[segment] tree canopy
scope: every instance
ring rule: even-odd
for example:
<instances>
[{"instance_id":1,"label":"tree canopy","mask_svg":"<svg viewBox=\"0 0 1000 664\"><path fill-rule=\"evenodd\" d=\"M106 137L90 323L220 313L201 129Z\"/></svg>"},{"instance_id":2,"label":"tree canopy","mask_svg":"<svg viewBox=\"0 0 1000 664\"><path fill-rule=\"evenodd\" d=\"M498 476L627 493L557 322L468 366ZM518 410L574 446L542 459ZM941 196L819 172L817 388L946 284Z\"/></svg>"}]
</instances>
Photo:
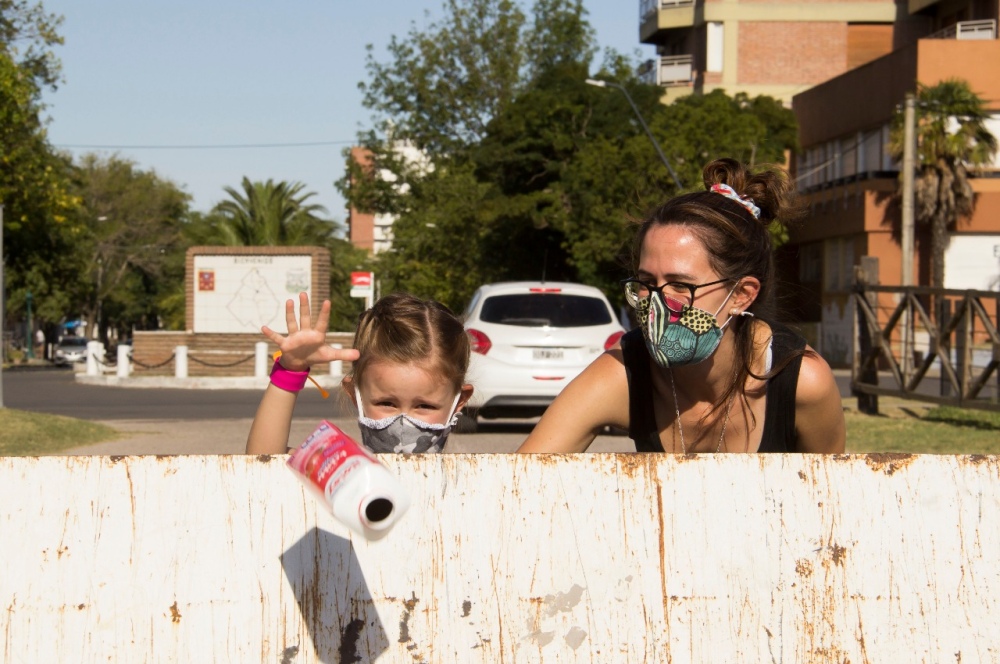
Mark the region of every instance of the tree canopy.
<instances>
[{"instance_id":1,"label":"tree canopy","mask_svg":"<svg viewBox=\"0 0 1000 664\"><path fill-rule=\"evenodd\" d=\"M660 88L640 83L635 77L636 63L615 52L607 52L597 74L590 73L597 49L581 3L568 0L536 0L527 18L516 4L483 0L446 0L445 17L422 31L413 26L405 39L392 39L388 64L379 64L369 55L369 80L362 84L366 105L377 113L373 129L361 137L371 161L353 166L338 186L355 208L394 216L392 249L375 257L383 291L406 290L461 308L480 283L514 279L560 279L593 284L617 298L617 282L627 271L630 221L678 191L624 94L619 90L586 85L587 77L605 79L623 85L686 187L700 187L701 167L715 157L730 156L757 163L784 163L785 151L796 148L793 113L769 97L728 96L719 91L662 105Z\"/></svg>"},{"instance_id":2,"label":"tree canopy","mask_svg":"<svg viewBox=\"0 0 1000 664\"><path fill-rule=\"evenodd\" d=\"M142 170L132 161L114 156L103 158L89 153L82 158L75 171L75 191L80 204L75 212L80 230L76 244L76 255L82 260L81 279L86 295L80 311L91 324L88 335L107 341L107 327L113 327L126 336L131 328L147 329L159 326L157 301L168 295L171 278L177 279L175 256L184 252L180 231L188 209L190 197L171 182L160 178L155 172Z\"/></svg>"},{"instance_id":3,"label":"tree canopy","mask_svg":"<svg viewBox=\"0 0 1000 664\"><path fill-rule=\"evenodd\" d=\"M33 293L35 319L42 322L58 320L77 294L76 271L79 264L73 257L75 239L79 232L72 213L78 203L70 192L70 161L52 150L45 131L41 93L45 87L54 87L59 79L59 62L51 49L63 41L56 31L61 19L45 13L40 4L11 0L0 0L0 201L3 205L6 314L9 320L16 320L24 314L27 293Z\"/></svg>"}]
</instances>

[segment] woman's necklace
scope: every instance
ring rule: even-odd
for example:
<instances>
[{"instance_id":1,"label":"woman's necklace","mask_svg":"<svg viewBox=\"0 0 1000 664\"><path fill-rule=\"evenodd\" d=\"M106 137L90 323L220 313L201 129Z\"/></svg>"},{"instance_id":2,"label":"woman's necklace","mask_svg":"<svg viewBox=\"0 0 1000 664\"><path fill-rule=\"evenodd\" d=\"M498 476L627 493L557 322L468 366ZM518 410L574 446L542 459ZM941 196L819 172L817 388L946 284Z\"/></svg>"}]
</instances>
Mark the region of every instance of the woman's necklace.
<instances>
[{"instance_id":1,"label":"woman's necklace","mask_svg":"<svg viewBox=\"0 0 1000 664\"><path fill-rule=\"evenodd\" d=\"M675 383L672 374L672 370L668 369L668 374L670 381L674 403L676 420L681 439L682 453L687 454L683 426L680 417L680 413ZM716 453L720 452L722 446L732 407L735 400L736 393L734 389L734 392L730 399L727 407L722 429L716 451Z\"/></svg>"}]
</instances>

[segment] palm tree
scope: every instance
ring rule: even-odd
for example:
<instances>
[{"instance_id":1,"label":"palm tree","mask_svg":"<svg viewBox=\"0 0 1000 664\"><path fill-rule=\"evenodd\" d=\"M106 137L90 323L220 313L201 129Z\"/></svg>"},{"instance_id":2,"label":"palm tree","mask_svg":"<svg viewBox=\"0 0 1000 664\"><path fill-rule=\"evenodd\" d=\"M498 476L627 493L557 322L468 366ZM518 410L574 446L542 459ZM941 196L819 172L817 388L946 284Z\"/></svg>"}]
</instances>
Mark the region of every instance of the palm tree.
<instances>
[{"instance_id":1,"label":"palm tree","mask_svg":"<svg viewBox=\"0 0 1000 664\"><path fill-rule=\"evenodd\" d=\"M323 206L307 202L315 192L303 192L305 185L298 182L275 182L269 178L266 182L252 182L244 176L241 184L242 192L230 187L223 188L231 198L218 203L212 212L219 221L215 226L216 240L223 244L231 246L292 246L313 245L326 246L337 229L336 223L322 217L328 212Z\"/></svg>"},{"instance_id":2,"label":"palm tree","mask_svg":"<svg viewBox=\"0 0 1000 664\"><path fill-rule=\"evenodd\" d=\"M973 92L965 80L949 79L931 87L918 84L916 103L916 170L914 188L915 222L931 224L932 265L931 287L942 288L944 284L944 255L948 240L948 229L956 224L959 219L969 217L974 209L975 199L968 172L991 162L997 149L997 140L985 126L989 116L983 100ZM904 145L903 110L899 110L894 117L889 150L894 159L902 160Z\"/></svg>"}]
</instances>

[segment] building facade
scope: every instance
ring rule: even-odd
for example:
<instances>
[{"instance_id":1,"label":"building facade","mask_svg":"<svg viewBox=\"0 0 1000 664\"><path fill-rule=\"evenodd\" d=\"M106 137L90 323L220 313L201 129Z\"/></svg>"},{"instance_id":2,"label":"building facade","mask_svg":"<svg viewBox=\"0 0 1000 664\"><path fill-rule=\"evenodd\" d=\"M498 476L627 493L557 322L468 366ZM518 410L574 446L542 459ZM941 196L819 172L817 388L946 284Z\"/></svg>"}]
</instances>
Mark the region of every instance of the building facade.
<instances>
[{"instance_id":1,"label":"building facade","mask_svg":"<svg viewBox=\"0 0 1000 664\"><path fill-rule=\"evenodd\" d=\"M800 152L794 157L792 171L802 200L809 209L805 222L791 232L791 242L778 253L785 281L793 285L788 300L798 319L815 324L815 343L830 362L843 365L851 357L854 319L849 303L854 274L865 256L877 258L877 281L883 285L903 284L900 238L899 167L889 154L890 123L895 112L919 84L931 86L950 78L964 79L985 102L993 117L986 123L992 134L1000 138L1000 43L997 39L997 2L937 2L911 0L906 8L924 24L927 32L890 53L794 96L793 107L799 124ZM945 259L945 289L1000 290L1000 158L990 165L973 175L972 186L976 196L974 213L951 229ZM930 286L931 250L928 228L916 225L914 270L909 283ZM893 301L881 304L891 310Z\"/></svg>"},{"instance_id":2,"label":"building facade","mask_svg":"<svg viewBox=\"0 0 1000 664\"><path fill-rule=\"evenodd\" d=\"M821 0L803 1L775 0L640 0L640 42L656 46L656 57L646 63L642 73L648 82L664 86L666 101L691 93L705 93L720 87L730 94L768 95L789 103L793 95L888 53L909 39L910 32L920 32L927 19L906 14L899 0Z\"/></svg>"}]
</instances>

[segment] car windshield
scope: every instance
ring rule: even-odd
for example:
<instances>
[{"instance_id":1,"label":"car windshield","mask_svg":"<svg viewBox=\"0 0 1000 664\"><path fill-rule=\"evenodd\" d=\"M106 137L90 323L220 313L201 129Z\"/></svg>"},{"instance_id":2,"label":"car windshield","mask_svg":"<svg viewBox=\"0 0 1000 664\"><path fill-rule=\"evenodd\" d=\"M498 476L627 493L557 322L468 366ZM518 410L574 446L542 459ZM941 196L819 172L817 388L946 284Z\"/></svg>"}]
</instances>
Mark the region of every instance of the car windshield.
<instances>
[{"instance_id":1,"label":"car windshield","mask_svg":"<svg viewBox=\"0 0 1000 664\"><path fill-rule=\"evenodd\" d=\"M83 338L66 338L61 341L59 345L65 347L86 347L87 343L87 339Z\"/></svg>"},{"instance_id":2,"label":"car windshield","mask_svg":"<svg viewBox=\"0 0 1000 664\"><path fill-rule=\"evenodd\" d=\"M490 297L484 301L480 317L483 322L508 325L532 327L542 326L565 327L580 327L602 325L612 322L611 314L602 299L578 295L544 293L498 295Z\"/></svg>"}]
</instances>

